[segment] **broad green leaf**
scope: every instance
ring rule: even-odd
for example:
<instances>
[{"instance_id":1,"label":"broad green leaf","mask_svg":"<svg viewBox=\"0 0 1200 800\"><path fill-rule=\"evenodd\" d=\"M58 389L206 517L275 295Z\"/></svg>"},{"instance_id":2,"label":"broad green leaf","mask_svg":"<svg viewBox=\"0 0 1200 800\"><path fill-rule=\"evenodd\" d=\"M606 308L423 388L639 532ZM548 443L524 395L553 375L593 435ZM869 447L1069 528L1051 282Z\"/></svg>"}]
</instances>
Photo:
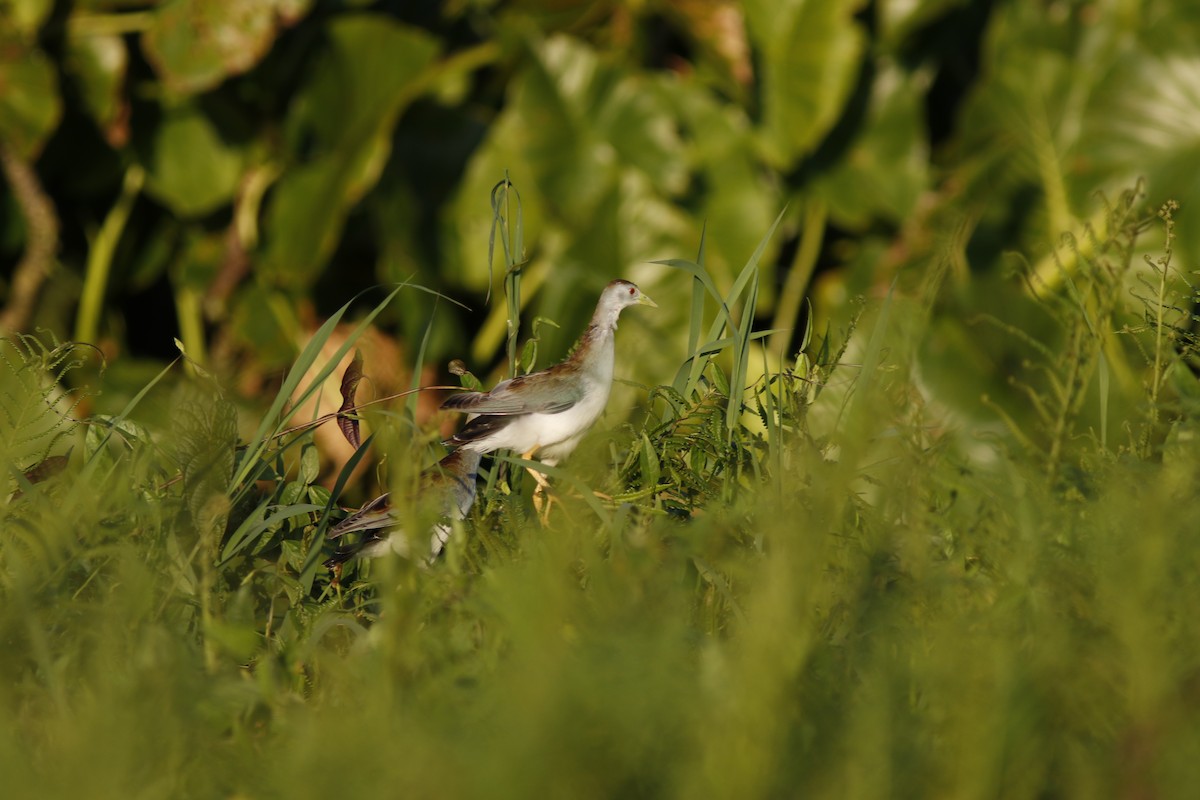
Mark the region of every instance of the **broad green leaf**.
<instances>
[{"instance_id":1,"label":"broad green leaf","mask_svg":"<svg viewBox=\"0 0 1200 800\"><path fill-rule=\"evenodd\" d=\"M302 326L298 317L294 299L281 291L252 284L245 287L234 296L230 313L230 331L235 340L255 354L256 360L269 370L285 368L296 355L297 343L302 335Z\"/></svg>"},{"instance_id":2,"label":"broad green leaf","mask_svg":"<svg viewBox=\"0 0 1200 800\"><path fill-rule=\"evenodd\" d=\"M390 153L390 141L381 135L364 142L360 148L344 150L310 164L295 168L284 175L270 197L265 228L268 241L261 272L283 286L303 286L315 279L337 246L347 213L361 198L366 188L378 178Z\"/></svg>"},{"instance_id":3,"label":"broad green leaf","mask_svg":"<svg viewBox=\"0 0 1200 800\"><path fill-rule=\"evenodd\" d=\"M881 36L889 52L895 52L905 44L904 39L950 10L966 6L971 0L882 0L876 4L877 12L876 16Z\"/></svg>"},{"instance_id":4,"label":"broad green leaf","mask_svg":"<svg viewBox=\"0 0 1200 800\"><path fill-rule=\"evenodd\" d=\"M123 145L128 136L128 130L122 119L124 100L122 90L128 67L128 53L123 39L119 36L80 33L77 28L68 27L66 67L78 87L83 104L109 142L115 146Z\"/></svg>"},{"instance_id":5,"label":"broad green leaf","mask_svg":"<svg viewBox=\"0 0 1200 800\"><path fill-rule=\"evenodd\" d=\"M611 144L598 135L595 123L588 115L597 106L597 95L612 77L607 69L602 68L594 51L569 37L560 36L549 39L535 50L526 70L518 81L511 112L523 121L520 140L539 190L554 202L558 212L573 222L583 222L602 201L615 179L616 155ZM604 72L602 83L597 72Z\"/></svg>"},{"instance_id":6,"label":"broad green leaf","mask_svg":"<svg viewBox=\"0 0 1200 800\"><path fill-rule=\"evenodd\" d=\"M180 216L200 216L211 212L230 201L235 194L244 164L243 152L223 141L220 133L204 113L196 106L188 104L168 110L153 139L146 169L148 191Z\"/></svg>"},{"instance_id":7,"label":"broad green leaf","mask_svg":"<svg viewBox=\"0 0 1200 800\"><path fill-rule=\"evenodd\" d=\"M528 44L526 64L513 81L509 103L488 131L487 137L472 159L458 192L444 250L454 256L444 267L454 279L482 291L490 278L486 246L490 223L486 202L491 188L507 171L521 191L524 230L538 232L532 263L525 266L525 302L544 290L564 292L579 279L592 280L597 289L604 284L595 267L603 263L607 275L627 275L641 263L694 246L699 227L671 198L689 188L691 155L680 131L680 116L672 110L675 95L686 89L673 77L652 78L599 55L589 44L563 34ZM575 291L565 298L569 308L540 298L535 301L546 316L566 323L592 302ZM489 341L496 339L502 319L494 317L484 326ZM565 330L563 336L571 339L576 331Z\"/></svg>"},{"instance_id":8,"label":"broad green leaf","mask_svg":"<svg viewBox=\"0 0 1200 800\"><path fill-rule=\"evenodd\" d=\"M530 64L518 81L511 112L523 120L519 140L542 191L568 219L584 222L609 191L621 168L640 170L663 194L675 194L686 188L687 172L675 119L665 111L668 95L677 89L668 82L657 82L600 59L592 48L568 36L554 36L532 49Z\"/></svg>"},{"instance_id":9,"label":"broad green leaf","mask_svg":"<svg viewBox=\"0 0 1200 800\"><path fill-rule=\"evenodd\" d=\"M673 196L686 190L689 178L677 121L666 112L668 95L681 90L672 79L659 80L636 74L622 78L605 97L594 113L597 134L612 144L622 162L644 174L662 195Z\"/></svg>"},{"instance_id":10,"label":"broad green leaf","mask_svg":"<svg viewBox=\"0 0 1200 800\"><path fill-rule=\"evenodd\" d=\"M358 15L336 19L329 26L330 50L315 65L310 80L291 108L287 125L288 138L299 149L305 143L309 160L286 173L272 191L266 212L266 245L261 272L285 285L308 285L326 263L339 239L347 213L376 182L390 155L392 132L400 112L423 89L418 80L437 55L438 43L429 35L378 16Z\"/></svg>"},{"instance_id":11,"label":"broad green leaf","mask_svg":"<svg viewBox=\"0 0 1200 800\"><path fill-rule=\"evenodd\" d=\"M810 152L828 132L841 114L859 70L865 35L854 16L862 5L861 0L786 0L782 3L753 0L745 5L748 26L761 54L761 78L763 86L763 144L772 162L779 167L787 167L800 157Z\"/></svg>"},{"instance_id":12,"label":"broad green leaf","mask_svg":"<svg viewBox=\"0 0 1200 800\"><path fill-rule=\"evenodd\" d=\"M22 158L29 160L36 158L47 139L57 126L62 114L62 107L54 67L42 50L0 35L0 138Z\"/></svg>"},{"instance_id":13,"label":"broad green leaf","mask_svg":"<svg viewBox=\"0 0 1200 800\"><path fill-rule=\"evenodd\" d=\"M206 233L198 226L192 225L185 230L182 245L174 257L170 266L171 282L176 288L185 287L198 290L203 290L210 286L217 275L226 256L227 242L222 232Z\"/></svg>"},{"instance_id":14,"label":"broad green leaf","mask_svg":"<svg viewBox=\"0 0 1200 800\"><path fill-rule=\"evenodd\" d=\"M0 4L13 28L20 32L27 41L31 41L47 18L54 5L54 0L9 0Z\"/></svg>"},{"instance_id":15,"label":"broad green leaf","mask_svg":"<svg viewBox=\"0 0 1200 800\"><path fill-rule=\"evenodd\" d=\"M170 0L155 10L152 27L142 37L143 51L170 91L181 94L190 94L211 89L229 76L245 72L255 66L271 48L281 22L295 22L307 12L312 0Z\"/></svg>"},{"instance_id":16,"label":"broad green leaf","mask_svg":"<svg viewBox=\"0 0 1200 800\"><path fill-rule=\"evenodd\" d=\"M955 149L962 154L963 202L977 207L984 218L979 227L1003 231L1004 242L994 245L996 251L1044 249L1044 242L1072 229L1090 193L1100 186L1092 177L1078 182L1072 175L1089 169L1086 161L1071 155L1083 132L1085 110L1096 85L1110 69L1118 44L1131 38L1118 18L1102 15L1081 31L1071 25L1049 24L1046 11L1035 4L1017 4L999 7L988 25L982 56L982 76L961 108Z\"/></svg>"},{"instance_id":17,"label":"broad green leaf","mask_svg":"<svg viewBox=\"0 0 1200 800\"><path fill-rule=\"evenodd\" d=\"M705 268L726 283L731 282L745 260L758 244L762 230L768 226L782 204L778 188L772 185L755 152L754 133L750 122L738 106L719 103L709 92L688 86L687 90L674 92L670 98L674 113L680 116L691 135L688 142L695 168L702 178L703 196L701 211L706 230L705 241L708 252Z\"/></svg>"},{"instance_id":18,"label":"broad green leaf","mask_svg":"<svg viewBox=\"0 0 1200 800\"><path fill-rule=\"evenodd\" d=\"M980 80L963 106L955 149L962 154L963 203L976 207L982 218L972 246L977 260L987 258L984 245L989 233L998 241L989 244L995 258L1004 250L1044 250L1045 242L1069 231L1080 232L1078 220L1097 190L1120 191L1145 176L1152 198L1185 200L1193 190L1197 148L1189 120L1195 117L1196 14L1170 3L1151 16L1101 14L1091 24L1048 24L1046 10L1033 4L1011 4L998 8L988 25ZM1192 255L1198 242L1181 237L1180 243Z\"/></svg>"},{"instance_id":19,"label":"broad green leaf","mask_svg":"<svg viewBox=\"0 0 1200 800\"><path fill-rule=\"evenodd\" d=\"M863 129L832 169L817 180L815 189L828 203L831 217L843 227L860 230L876 218L898 224L913 214L919 197L929 184L927 134L925 130L923 100L928 81L926 75L905 73L889 63L881 68L875 80Z\"/></svg>"},{"instance_id":20,"label":"broad green leaf","mask_svg":"<svg viewBox=\"0 0 1200 800\"><path fill-rule=\"evenodd\" d=\"M672 3L664 8L669 10L674 24L680 27L687 37L698 45L689 55L689 68L694 70L700 82L707 86L714 86L727 96L741 99L754 81L754 71L747 31L743 22L741 0L708 0L696 3L682 2Z\"/></svg>"},{"instance_id":21,"label":"broad green leaf","mask_svg":"<svg viewBox=\"0 0 1200 800\"><path fill-rule=\"evenodd\" d=\"M1179 202L1185 213L1200 207L1200 64L1200 47L1194 45L1173 52L1147 51L1138 46L1123 53L1101 79L1089 101L1072 161L1076 168L1071 177L1072 196L1082 205L1098 187L1111 188L1128 186L1140 176L1146 180L1148 194L1154 204L1170 198ZM1200 257L1200 225L1188 223L1178 226L1178 245L1184 249L1185 261L1194 262Z\"/></svg>"},{"instance_id":22,"label":"broad green leaf","mask_svg":"<svg viewBox=\"0 0 1200 800\"><path fill-rule=\"evenodd\" d=\"M506 109L489 127L484 141L468 163L464 176L458 187L452 210L452 222L442 240L444 250L454 256L442 269L444 276L458 284L479 292L486 290L493 275L487 260L487 249L492 219L489 203L490 189L509 171L521 190L523 223L530 231L540 231L543 246L548 246L552 258L563 245L562 241L555 241L542 192L532 182L533 169L523 147L526 128L519 116ZM499 251L495 258L495 264L503 264Z\"/></svg>"},{"instance_id":23,"label":"broad green leaf","mask_svg":"<svg viewBox=\"0 0 1200 800\"><path fill-rule=\"evenodd\" d=\"M422 88L417 81L432 63L439 50L439 43L424 31L397 23L386 17L367 13L336 18L327 25L328 48L314 62L306 82L293 102L285 124L287 137L294 147L303 148L318 157L345 146L358 146L377 135L381 127L394 122L399 112Z\"/></svg>"},{"instance_id":24,"label":"broad green leaf","mask_svg":"<svg viewBox=\"0 0 1200 800\"><path fill-rule=\"evenodd\" d=\"M483 291L495 274L502 248L488 265L486 246L491 229L485 200L498 179L508 173L520 189L530 262L522 267L522 306L532 306L532 313L564 323L562 331L548 331L538 359L554 361L565 352L594 303L594 295L610 277L623 276L647 283L663 273L643 266L662 255L694 249L700 225L674 198L691 190L692 146L682 136L684 122L673 105L680 94L696 95L703 92L684 80L666 76L650 77L603 55L577 38L559 35L527 42L528 60L513 82L509 102L474 155L458 192L451 226L446 230L444 276ZM501 308L492 308L473 347L475 357L488 358L506 337L506 316ZM635 363L643 376L672 367L652 362L667 351L659 351ZM656 312L652 325L672 326L673 307Z\"/></svg>"}]
</instances>

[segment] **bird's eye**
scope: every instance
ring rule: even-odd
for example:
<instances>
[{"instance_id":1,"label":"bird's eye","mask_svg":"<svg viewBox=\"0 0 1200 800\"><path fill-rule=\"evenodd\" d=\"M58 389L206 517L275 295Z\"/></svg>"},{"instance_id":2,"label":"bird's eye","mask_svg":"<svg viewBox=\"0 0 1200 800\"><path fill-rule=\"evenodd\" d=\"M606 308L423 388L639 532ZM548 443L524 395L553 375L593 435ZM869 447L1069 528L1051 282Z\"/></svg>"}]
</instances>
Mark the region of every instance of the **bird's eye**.
<instances>
[{"instance_id":1,"label":"bird's eye","mask_svg":"<svg viewBox=\"0 0 1200 800\"><path fill-rule=\"evenodd\" d=\"M634 287L630 287L628 291L631 296L635 294L636 290Z\"/></svg>"}]
</instances>

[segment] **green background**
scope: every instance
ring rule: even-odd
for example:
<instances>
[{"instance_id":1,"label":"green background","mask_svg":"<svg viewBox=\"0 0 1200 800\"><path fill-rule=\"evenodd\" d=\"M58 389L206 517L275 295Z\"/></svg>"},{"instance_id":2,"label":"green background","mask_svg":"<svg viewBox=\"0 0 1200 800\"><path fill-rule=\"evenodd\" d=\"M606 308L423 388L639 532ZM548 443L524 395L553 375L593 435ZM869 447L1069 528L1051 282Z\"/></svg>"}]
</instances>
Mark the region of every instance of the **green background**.
<instances>
[{"instance_id":1,"label":"green background","mask_svg":"<svg viewBox=\"0 0 1200 800\"><path fill-rule=\"evenodd\" d=\"M1178 2L881 0L408 2L0 0L0 460L9 483L0 512L0 780L5 797L1193 797L1200 782L1200 547L1195 265L1200 244L1200 5ZM508 373L504 247L493 248L492 190L506 175L514 182L504 214L522 294L520 341L537 336L536 367L563 356L610 279L634 279L659 305L622 316L616 389L606 418L553 478L560 504L546 527L536 523L520 471L489 465L475 510L431 569L397 557L352 565L338 583L320 564L328 519L383 486L399 490L440 451L431 399L401 401L365 415L377 437L366 475L339 498L324 441L287 429L286 402L319 347L335 349L364 318L365 380L376 394L449 379L446 362L460 358L486 385Z\"/></svg>"}]
</instances>

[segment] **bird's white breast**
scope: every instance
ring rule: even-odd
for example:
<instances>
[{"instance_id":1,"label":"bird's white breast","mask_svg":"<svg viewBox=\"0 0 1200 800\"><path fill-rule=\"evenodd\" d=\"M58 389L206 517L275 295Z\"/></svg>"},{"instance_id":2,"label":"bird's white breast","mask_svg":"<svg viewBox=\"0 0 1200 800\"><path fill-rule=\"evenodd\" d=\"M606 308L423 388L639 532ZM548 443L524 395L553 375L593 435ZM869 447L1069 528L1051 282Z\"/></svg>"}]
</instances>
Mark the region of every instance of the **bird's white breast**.
<instances>
[{"instance_id":1,"label":"bird's white breast","mask_svg":"<svg viewBox=\"0 0 1200 800\"><path fill-rule=\"evenodd\" d=\"M553 464L567 455L605 410L610 393L614 367L613 337L610 331L604 339L595 343L596 349L588 360L589 369L579 374L583 386L582 399L568 410L555 414L533 413L518 417L487 440L489 449L510 449L520 454L537 451L536 456L547 463Z\"/></svg>"}]
</instances>

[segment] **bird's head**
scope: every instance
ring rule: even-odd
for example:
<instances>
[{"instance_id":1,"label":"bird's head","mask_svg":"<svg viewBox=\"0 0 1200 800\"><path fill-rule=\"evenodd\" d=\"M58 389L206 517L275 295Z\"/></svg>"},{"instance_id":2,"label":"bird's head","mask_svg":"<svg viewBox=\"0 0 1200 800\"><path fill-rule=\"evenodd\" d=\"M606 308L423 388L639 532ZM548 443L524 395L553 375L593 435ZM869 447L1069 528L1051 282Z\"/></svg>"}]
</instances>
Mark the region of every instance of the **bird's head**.
<instances>
[{"instance_id":1,"label":"bird's head","mask_svg":"<svg viewBox=\"0 0 1200 800\"><path fill-rule=\"evenodd\" d=\"M657 308L657 304L634 284L624 280L615 280L608 284L601 296L601 305L608 306L619 314L622 309L634 305L645 305Z\"/></svg>"}]
</instances>

